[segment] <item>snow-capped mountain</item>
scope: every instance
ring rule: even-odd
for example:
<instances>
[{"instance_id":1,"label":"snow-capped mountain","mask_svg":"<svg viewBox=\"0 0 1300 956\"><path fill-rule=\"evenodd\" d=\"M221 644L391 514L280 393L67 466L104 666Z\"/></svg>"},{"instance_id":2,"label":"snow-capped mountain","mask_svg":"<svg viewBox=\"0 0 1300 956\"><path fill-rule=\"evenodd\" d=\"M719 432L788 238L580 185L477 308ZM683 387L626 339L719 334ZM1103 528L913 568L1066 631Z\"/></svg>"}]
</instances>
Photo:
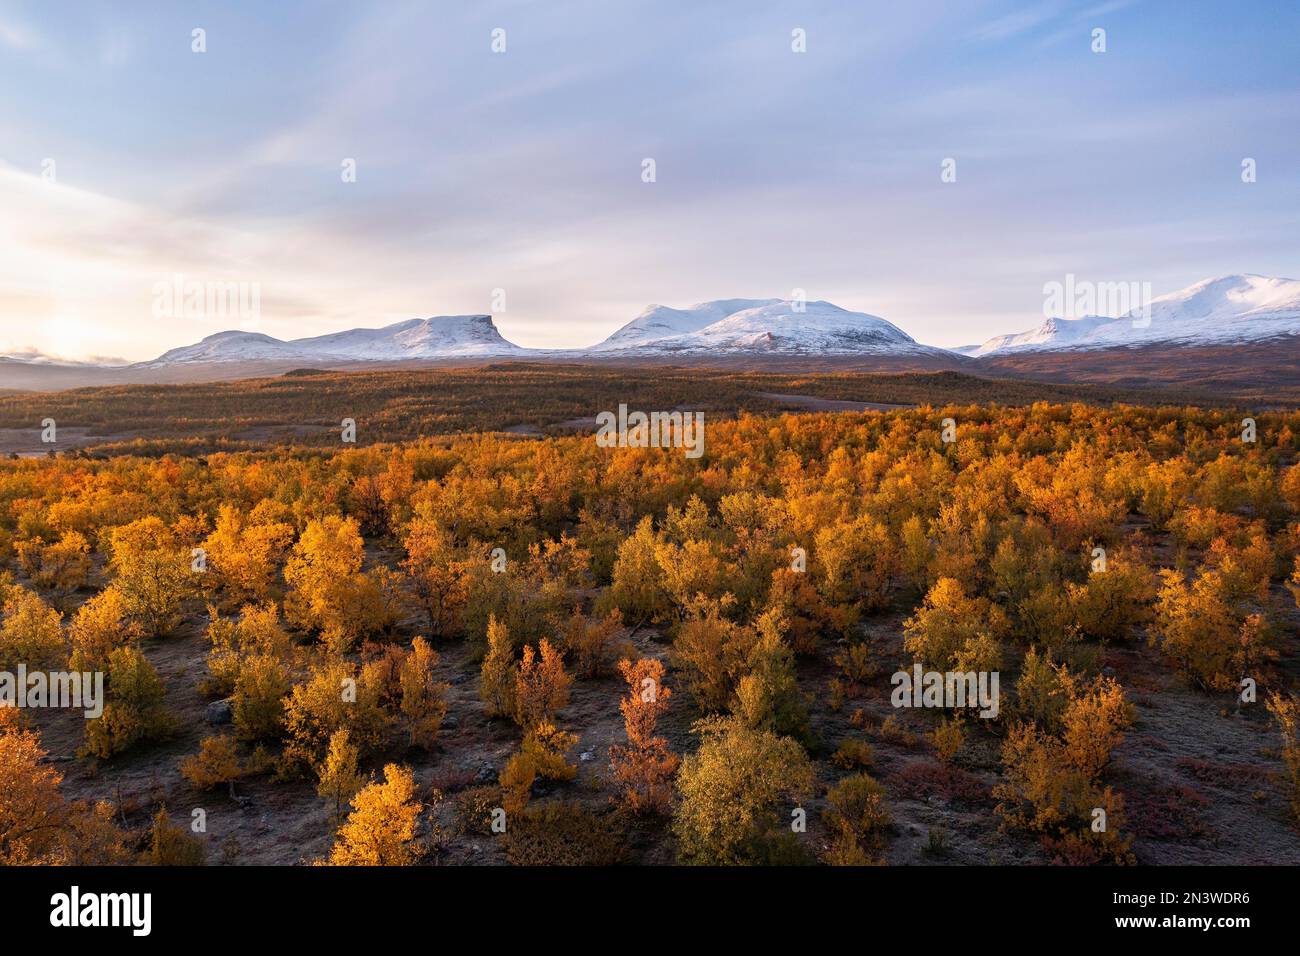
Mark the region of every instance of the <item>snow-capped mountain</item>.
<instances>
[{"instance_id":1,"label":"snow-capped mountain","mask_svg":"<svg viewBox=\"0 0 1300 956\"><path fill-rule=\"evenodd\" d=\"M780 303L780 299L723 299L696 304L687 309L676 309L660 305L652 305L592 349L604 351L638 347L654 341L693 333L740 311Z\"/></svg>"},{"instance_id":2,"label":"snow-capped mountain","mask_svg":"<svg viewBox=\"0 0 1300 956\"><path fill-rule=\"evenodd\" d=\"M290 344L299 349L318 355L343 356L351 359L373 361L390 361L406 359L457 356L481 356L514 354L524 350L506 340L500 333L489 315L462 315L410 320L377 329L356 329L309 338L293 340Z\"/></svg>"},{"instance_id":3,"label":"snow-capped mountain","mask_svg":"<svg viewBox=\"0 0 1300 956\"><path fill-rule=\"evenodd\" d=\"M1160 344L1191 346L1256 342L1283 336L1300 335L1300 280L1245 274L1203 280L1181 290L1152 299L1147 316L1139 309L1118 318L1090 317L1074 320L1050 319L1033 331L989 339L973 354L984 355L1030 350L1093 349Z\"/></svg>"},{"instance_id":4,"label":"snow-capped mountain","mask_svg":"<svg viewBox=\"0 0 1300 956\"><path fill-rule=\"evenodd\" d=\"M0 363L69 368L102 367L118 367L131 364L125 360L117 358L70 359L44 353L34 349L26 349L14 352L0 353Z\"/></svg>"},{"instance_id":5,"label":"snow-capped mountain","mask_svg":"<svg viewBox=\"0 0 1300 956\"><path fill-rule=\"evenodd\" d=\"M300 355L289 342L283 341L265 334L239 331L226 331L207 336L198 343L169 350L151 362L141 364L148 367L155 367L177 364L196 364L214 362L264 361L281 359L292 360Z\"/></svg>"},{"instance_id":6,"label":"snow-capped mountain","mask_svg":"<svg viewBox=\"0 0 1300 956\"><path fill-rule=\"evenodd\" d=\"M707 303L683 311L654 308L598 346L597 350L639 353L751 353L808 355L883 354L937 354L945 351L920 344L888 321L873 315L849 311L825 301L798 302L778 300L729 300ZM673 312L671 319L698 324L697 328L675 334L633 337L629 343L615 339L650 315L661 316L664 310ZM705 325L699 322L720 312L726 313Z\"/></svg>"},{"instance_id":7,"label":"snow-capped mountain","mask_svg":"<svg viewBox=\"0 0 1300 956\"><path fill-rule=\"evenodd\" d=\"M976 356L1002 351L1035 346L1061 347L1077 342L1104 325L1118 321L1113 317L1087 316L1076 319L1049 318L1036 328L1025 332L996 336L964 353Z\"/></svg>"},{"instance_id":8,"label":"snow-capped mountain","mask_svg":"<svg viewBox=\"0 0 1300 956\"><path fill-rule=\"evenodd\" d=\"M170 365L239 362L317 361L332 362L365 361L395 361L455 357L481 357L518 354L525 351L503 338L489 315L467 315L408 320L380 328L360 328L318 336L285 341L261 333L230 331L210 335L194 345L172 349L144 366L159 367Z\"/></svg>"}]
</instances>

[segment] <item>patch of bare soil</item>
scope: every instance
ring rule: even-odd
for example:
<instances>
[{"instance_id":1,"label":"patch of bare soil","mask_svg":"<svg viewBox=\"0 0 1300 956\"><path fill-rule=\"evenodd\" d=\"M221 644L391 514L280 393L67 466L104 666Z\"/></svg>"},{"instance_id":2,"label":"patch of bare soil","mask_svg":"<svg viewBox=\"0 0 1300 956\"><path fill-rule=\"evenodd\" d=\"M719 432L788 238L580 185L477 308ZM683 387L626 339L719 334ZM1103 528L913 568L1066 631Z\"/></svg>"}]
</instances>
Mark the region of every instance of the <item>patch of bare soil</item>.
<instances>
[{"instance_id":1,"label":"patch of bare soil","mask_svg":"<svg viewBox=\"0 0 1300 956\"><path fill-rule=\"evenodd\" d=\"M585 431L595 431L597 427L596 415L566 420L556 423L553 427L564 430Z\"/></svg>"},{"instance_id":2,"label":"patch of bare soil","mask_svg":"<svg viewBox=\"0 0 1300 956\"><path fill-rule=\"evenodd\" d=\"M0 456L16 455L25 458L45 457L51 452L57 453L76 449L91 444L112 440L120 436L91 435L91 429L84 427L57 427L55 434L57 441L48 444L42 440L43 428L37 424L30 428L0 428Z\"/></svg>"},{"instance_id":3,"label":"patch of bare soil","mask_svg":"<svg viewBox=\"0 0 1300 956\"><path fill-rule=\"evenodd\" d=\"M1141 864L1300 864L1300 839L1284 793L1277 733L1261 700L1241 704L1234 693L1208 693L1188 686L1147 648L1131 647L1108 655L1126 689L1137 710L1137 722L1114 752L1108 778L1125 797L1128 830L1136 835L1134 850Z\"/></svg>"}]
</instances>

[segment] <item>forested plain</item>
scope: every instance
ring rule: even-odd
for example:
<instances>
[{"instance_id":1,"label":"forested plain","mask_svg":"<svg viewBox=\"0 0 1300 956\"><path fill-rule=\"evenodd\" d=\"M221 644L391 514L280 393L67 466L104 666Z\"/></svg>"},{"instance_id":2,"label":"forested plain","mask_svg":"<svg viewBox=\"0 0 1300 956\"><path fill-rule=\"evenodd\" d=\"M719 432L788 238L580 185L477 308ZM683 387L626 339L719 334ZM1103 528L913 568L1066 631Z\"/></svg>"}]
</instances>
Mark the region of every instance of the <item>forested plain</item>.
<instances>
[{"instance_id":1,"label":"forested plain","mask_svg":"<svg viewBox=\"0 0 1300 956\"><path fill-rule=\"evenodd\" d=\"M1300 862L1300 627L1300 413L957 375L841 376L491 368L355 375L308 371L261 382L4 396L0 427L39 430L42 418L98 434L78 449L0 461L0 667L104 673L103 714L0 708L0 862L213 864L738 863L778 864ZM621 402L648 409L705 409L706 450L599 447L585 421ZM998 673L1002 698L995 717L974 706L895 707L891 677L918 664L928 671ZM783 412L789 394L901 406L879 410Z\"/></svg>"}]
</instances>

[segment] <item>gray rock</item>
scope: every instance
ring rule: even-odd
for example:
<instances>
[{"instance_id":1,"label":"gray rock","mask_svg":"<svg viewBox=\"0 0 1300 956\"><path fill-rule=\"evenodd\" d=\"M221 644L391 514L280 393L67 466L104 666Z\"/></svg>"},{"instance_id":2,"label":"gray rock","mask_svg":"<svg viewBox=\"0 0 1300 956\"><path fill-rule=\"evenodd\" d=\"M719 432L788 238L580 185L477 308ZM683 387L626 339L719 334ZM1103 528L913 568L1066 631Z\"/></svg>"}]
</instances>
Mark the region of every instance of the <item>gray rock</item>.
<instances>
[{"instance_id":1,"label":"gray rock","mask_svg":"<svg viewBox=\"0 0 1300 956\"><path fill-rule=\"evenodd\" d=\"M207 723L215 725L222 725L230 723L232 718L232 708L230 699L225 699L211 702L207 707L205 716Z\"/></svg>"},{"instance_id":2,"label":"gray rock","mask_svg":"<svg viewBox=\"0 0 1300 956\"><path fill-rule=\"evenodd\" d=\"M594 751L585 751L580 754L580 762L588 762L594 760L596 755Z\"/></svg>"},{"instance_id":3,"label":"gray rock","mask_svg":"<svg viewBox=\"0 0 1300 956\"><path fill-rule=\"evenodd\" d=\"M491 764L485 763L480 768L475 778L476 782L481 784L488 783L495 781L497 777L497 773Z\"/></svg>"}]
</instances>

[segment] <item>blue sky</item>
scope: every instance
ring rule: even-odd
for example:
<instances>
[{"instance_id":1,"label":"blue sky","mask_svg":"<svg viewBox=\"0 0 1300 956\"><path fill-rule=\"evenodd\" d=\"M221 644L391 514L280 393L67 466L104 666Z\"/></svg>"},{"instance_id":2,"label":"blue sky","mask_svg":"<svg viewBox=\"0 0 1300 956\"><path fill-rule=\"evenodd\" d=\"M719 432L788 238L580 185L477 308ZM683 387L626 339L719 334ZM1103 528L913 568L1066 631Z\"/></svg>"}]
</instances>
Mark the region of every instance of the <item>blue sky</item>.
<instances>
[{"instance_id":1,"label":"blue sky","mask_svg":"<svg viewBox=\"0 0 1300 956\"><path fill-rule=\"evenodd\" d=\"M890 319L922 342L956 346L1040 322L1044 283L1064 278L1149 281L1157 294L1230 271L1300 276L1300 3L1099 0L1095 2L618 2L81 3L0 1L0 352L32 347L57 355L148 357L232 325L229 320L155 317L150 308L158 281L258 282L262 301L256 330L286 338L427 315L490 312L494 288L506 291L501 331L523 346L561 347L593 344L653 302L681 307L708 298L790 296L793 290ZM1240 181L1244 157L1257 161L1258 182ZM192 53L192 29L206 30L207 53ZM957 182L941 183L940 164L956 159ZM791 52L793 29L806 30L807 53ZM1093 28L1106 30L1106 53L1091 52ZM643 158L655 159L657 182L641 182ZM357 182L342 182L343 159L357 160ZM491 51L491 32L505 29L506 52Z\"/></svg>"}]
</instances>

